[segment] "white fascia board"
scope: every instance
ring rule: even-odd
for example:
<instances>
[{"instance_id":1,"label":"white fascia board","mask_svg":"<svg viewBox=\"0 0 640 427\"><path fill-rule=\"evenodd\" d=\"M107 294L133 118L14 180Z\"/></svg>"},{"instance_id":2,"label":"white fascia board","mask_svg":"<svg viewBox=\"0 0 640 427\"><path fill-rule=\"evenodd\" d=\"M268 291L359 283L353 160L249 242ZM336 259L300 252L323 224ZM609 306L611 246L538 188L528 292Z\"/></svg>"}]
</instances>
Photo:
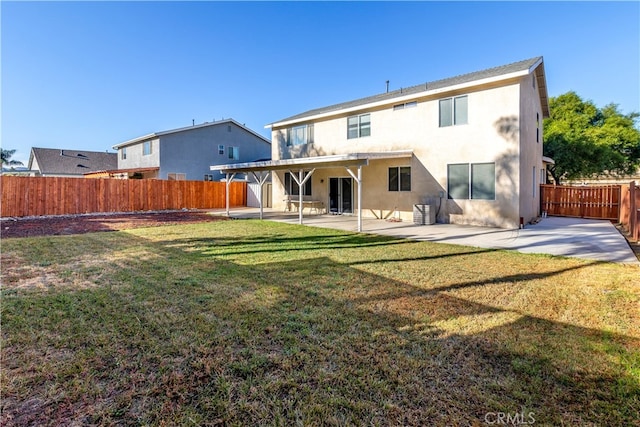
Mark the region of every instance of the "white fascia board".
<instances>
[{"instance_id":1,"label":"white fascia board","mask_svg":"<svg viewBox=\"0 0 640 427\"><path fill-rule=\"evenodd\" d=\"M120 143L111 147L116 150L122 147L130 145L147 140L151 139L157 136L159 134L154 133L150 134L139 137Z\"/></svg>"},{"instance_id":2,"label":"white fascia board","mask_svg":"<svg viewBox=\"0 0 640 427\"><path fill-rule=\"evenodd\" d=\"M541 56L540 59L529 68L529 74L533 73L538 66L542 63L543 63L543 59Z\"/></svg>"},{"instance_id":3,"label":"white fascia board","mask_svg":"<svg viewBox=\"0 0 640 427\"><path fill-rule=\"evenodd\" d=\"M420 92L388 99L372 103L364 104L342 109L334 110L293 120L278 122L265 126L265 128L281 127L303 122L308 122L337 115L369 109L387 105L397 104L418 98L436 95L447 92L466 89L471 87L522 77L530 74L531 70L523 70L511 73L454 85L432 90L427 90Z\"/></svg>"}]
</instances>

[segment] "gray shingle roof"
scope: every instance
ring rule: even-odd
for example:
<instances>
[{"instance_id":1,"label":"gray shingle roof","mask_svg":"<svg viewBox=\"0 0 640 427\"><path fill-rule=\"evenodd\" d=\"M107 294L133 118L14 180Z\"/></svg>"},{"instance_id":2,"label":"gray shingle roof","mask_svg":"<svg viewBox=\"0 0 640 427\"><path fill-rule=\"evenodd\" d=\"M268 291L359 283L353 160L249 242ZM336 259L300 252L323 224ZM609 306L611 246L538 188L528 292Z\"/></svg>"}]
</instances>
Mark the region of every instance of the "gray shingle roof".
<instances>
[{"instance_id":1,"label":"gray shingle roof","mask_svg":"<svg viewBox=\"0 0 640 427\"><path fill-rule=\"evenodd\" d=\"M29 164L29 168L32 168L33 161L35 158L41 174L46 175L82 175L89 172L117 169L117 153L70 150L64 149L36 148L32 148Z\"/></svg>"},{"instance_id":2,"label":"gray shingle roof","mask_svg":"<svg viewBox=\"0 0 640 427\"><path fill-rule=\"evenodd\" d=\"M509 64L439 80L379 94L355 100L332 105L307 111L278 121L281 122L292 121L320 114L332 112L377 102L405 96L430 90L434 90L456 85L512 73L520 71L528 70L538 62L542 60L542 56L533 58Z\"/></svg>"}]
</instances>

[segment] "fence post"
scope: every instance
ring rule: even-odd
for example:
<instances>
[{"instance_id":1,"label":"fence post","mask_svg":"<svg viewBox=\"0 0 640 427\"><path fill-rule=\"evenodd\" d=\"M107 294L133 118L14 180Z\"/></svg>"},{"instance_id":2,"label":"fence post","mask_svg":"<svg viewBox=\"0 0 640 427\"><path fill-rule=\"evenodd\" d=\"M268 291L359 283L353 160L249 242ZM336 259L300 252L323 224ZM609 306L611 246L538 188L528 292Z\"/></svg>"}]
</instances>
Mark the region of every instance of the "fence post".
<instances>
[{"instance_id":1,"label":"fence post","mask_svg":"<svg viewBox=\"0 0 640 427\"><path fill-rule=\"evenodd\" d=\"M638 221L638 217L640 213L640 206L636 203L637 196L636 181L631 181L629 185L629 231L630 237L634 240L638 240L640 237L640 224Z\"/></svg>"}]
</instances>

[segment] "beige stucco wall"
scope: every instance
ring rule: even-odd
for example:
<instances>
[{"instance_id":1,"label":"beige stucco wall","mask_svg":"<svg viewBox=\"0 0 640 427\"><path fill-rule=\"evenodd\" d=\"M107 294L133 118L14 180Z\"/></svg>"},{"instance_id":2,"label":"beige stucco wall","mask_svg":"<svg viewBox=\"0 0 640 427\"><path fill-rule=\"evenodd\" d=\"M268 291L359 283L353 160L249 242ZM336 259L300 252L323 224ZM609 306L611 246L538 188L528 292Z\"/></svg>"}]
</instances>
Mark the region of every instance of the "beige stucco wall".
<instances>
[{"instance_id":1,"label":"beige stucco wall","mask_svg":"<svg viewBox=\"0 0 640 427\"><path fill-rule=\"evenodd\" d=\"M438 222L444 222L517 228L522 210L535 217L535 199L520 201L519 194L524 185L531 190L531 169L535 163L537 171L541 168L542 143L536 144L534 127L532 146L529 118L534 110L541 111L540 102L534 91L526 91L526 85L531 86L530 75L491 87L479 87L462 92L443 92L433 96L419 99L416 107L393 111L393 103L373 110L369 109L314 122L314 144L293 148L285 146L284 137L286 127L272 129L272 159L283 159L300 157L413 149L415 155L410 159L394 159L373 161L363 168L363 216L378 217L396 216L411 222L414 204L429 202L439 207ZM454 163L496 163L496 200L447 200L447 165ZM439 99L468 94L468 124L439 128ZM348 177L348 173L342 168L317 170L312 177L313 196L305 198L323 201L328 206L328 177ZM387 191L389 166L412 166L412 192ZM360 113L371 113L371 136L347 140L347 117ZM274 208L283 208L284 192L282 184L283 172L274 177L273 196ZM519 162L522 148L526 151L524 171L521 177ZM524 197L533 198L530 191ZM526 124L519 122L526 116Z\"/></svg>"},{"instance_id":2,"label":"beige stucco wall","mask_svg":"<svg viewBox=\"0 0 640 427\"><path fill-rule=\"evenodd\" d=\"M544 166L542 161L543 145L543 117L542 108L534 75L529 75L523 82L521 86L520 143L520 165L522 172L520 179L520 214L525 224L540 215L540 200L539 187L541 183L541 171ZM539 126L539 134L536 139L536 130ZM539 117L539 123L536 122Z\"/></svg>"}]
</instances>

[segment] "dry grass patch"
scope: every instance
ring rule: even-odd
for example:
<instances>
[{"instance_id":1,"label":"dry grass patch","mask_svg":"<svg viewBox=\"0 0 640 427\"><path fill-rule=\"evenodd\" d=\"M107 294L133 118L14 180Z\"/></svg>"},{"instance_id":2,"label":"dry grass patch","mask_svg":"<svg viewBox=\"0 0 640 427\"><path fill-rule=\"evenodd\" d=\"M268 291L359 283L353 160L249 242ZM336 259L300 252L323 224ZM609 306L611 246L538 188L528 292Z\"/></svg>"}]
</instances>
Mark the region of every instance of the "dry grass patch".
<instances>
[{"instance_id":1,"label":"dry grass patch","mask_svg":"<svg viewBox=\"0 0 640 427\"><path fill-rule=\"evenodd\" d=\"M131 230L125 233L100 233L69 237L14 239L2 244L11 278L24 268L45 268L64 283L87 282L85 288L53 287L44 291L23 287L2 287L2 425L42 424L245 425L438 425L484 424L487 412L531 413L541 425L627 425L635 423L640 406L640 326L637 307L640 301L639 271L636 267L421 242L256 221L225 222Z\"/></svg>"}]
</instances>

